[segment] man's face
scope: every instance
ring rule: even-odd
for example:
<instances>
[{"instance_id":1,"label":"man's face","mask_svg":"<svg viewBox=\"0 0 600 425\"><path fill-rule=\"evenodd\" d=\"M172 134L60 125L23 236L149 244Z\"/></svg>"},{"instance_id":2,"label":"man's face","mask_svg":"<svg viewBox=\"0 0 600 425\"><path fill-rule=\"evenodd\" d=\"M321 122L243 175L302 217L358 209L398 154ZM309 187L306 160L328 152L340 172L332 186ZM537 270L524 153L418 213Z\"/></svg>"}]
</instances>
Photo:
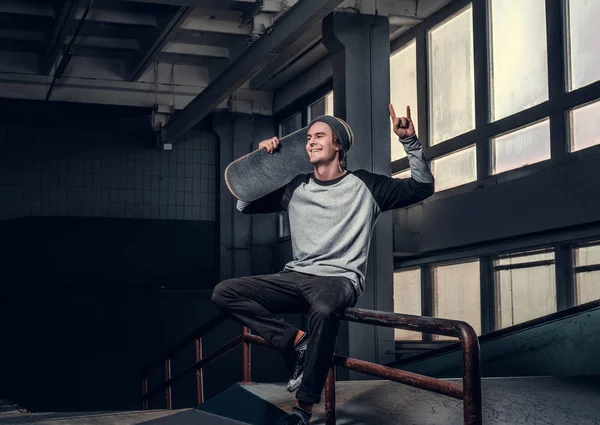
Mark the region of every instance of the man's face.
<instances>
[{"instance_id":1,"label":"man's face","mask_svg":"<svg viewBox=\"0 0 600 425\"><path fill-rule=\"evenodd\" d=\"M327 124L323 122L316 122L308 129L306 148L310 162L314 165L331 162L335 160L338 148L333 144L333 136L331 127Z\"/></svg>"}]
</instances>

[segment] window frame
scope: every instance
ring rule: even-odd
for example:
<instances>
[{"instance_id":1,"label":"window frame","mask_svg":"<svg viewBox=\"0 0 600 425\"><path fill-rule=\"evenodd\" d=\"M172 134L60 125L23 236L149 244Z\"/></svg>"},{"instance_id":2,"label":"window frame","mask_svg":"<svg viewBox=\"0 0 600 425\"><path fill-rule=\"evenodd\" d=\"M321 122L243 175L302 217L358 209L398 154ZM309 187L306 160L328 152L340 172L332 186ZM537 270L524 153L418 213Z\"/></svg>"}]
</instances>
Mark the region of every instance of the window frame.
<instances>
[{"instance_id":1,"label":"window frame","mask_svg":"<svg viewBox=\"0 0 600 425\"><path fill-rule=\"evenodd\" d=\"M600 100L600 80L569 92L568 69L568 29L567 0L545 0L546 22L546 40L548 71L548 100L532 107L495 121L491 121L490 60L490 0L456 0L392 41L390 49L391 56L416 39L417 88L419 119L417 133L423 144L426 156L430 160L476 145L477 181L437 192L426 202L451 196L529 175L570 162L579 162L590 156L600 155L600 145L591 146L581 150L571 151L570 110ZM432 265L478 258L480 262L481 312L482 335L507 331L498 329L495 317L495 300L494 257L510 253L543 249L553 249L558 314L567 309L576 307L574 254L577 247L600 241L600 224L588 228L565 229L534 236L525 236L509 241L494 241L467 248L450 249L424 256L406 256L397 253L394 262L394 271L421 267L423 315L432 316ZM431 146L429 142L430 115L429 108L428 31L464 9L472 3L473 25L473 45L475 97L475 129ZM492 175L491 143L493 138L533 124L546 118L550 119L550 159ZM432 342L425 333L421 344L397 341L395 346L397 355L407 348L427 350L441 346L443 342ZM410 168L407 157L391 162L392 176Z\"/></svg>"},{"instance_id":2,"label":"window frame","mask_svg":"<svg viewBox=\"0 0 600 425\"><path fill-rule=\"evenodd\" d=\"M501 287L499 286L500 272L505 271L525 269L548 266L554 267L554 281L556 296L556 303L555 301L556 310L547 314L552 314L560 311L559 293L560 287L558 282L557 263L557 249L553 246L548 246L537 249L531 250L519 250L501 254L492 257L492 266L494 274L493 278L494 300L495 304L492 307L495 314L494 324L497 331L521 324L523 321L511 325L506 327L500 327L498 323L500 317L497 302ZM553 259L540 260L511 264L500 265L495 263L506 257L513 259L533 256L539 254L545 254L552 253ZM525 321L526 322L535 319L530 319Z\"/></svg>"},{"instance_id":3,"label":"window frame","mask_svg":"<svg viewBox=\"0 0 600 425\"><path fill-rule=\"evenodd\" d=\"M568 277L572 279L571 283L572 285L572 305L579 305L577 298L577 274L582 273L600 271L600 263L582 266L576 266L576 249L588 247L593 246L600 246L600 238L595 238L580 242L572 245L571 249L569 253L570 255L569 259L571 262L571 267L569 271Z\"/></svg>"},{"instance_id":4,"label":"window frame","mask_svg":"<svg viewBox=\"0 0 600 425\"><path fill-rule=\"evenodd\" d=\"M575 248L600 244L600 224L594 228L583 230L571 230L558 235L548 236L541 236L537 238L526 237L507 243L495 243L482 248L481 246L450 252L439 253L431 256L395 261L394 272L405 270L413 270L420 267L422 292L421 300L423 316L433 316L434 307L433 288L433 267L441 265L458 264L479 259L480 273L480 288L481 336L498 332L506 332L508 328L499 328L496 315L496 285L494 259L506 255L530 255L537 252L554 251L554 260L545 260L538 263L526 263L523 267L531 267L532 265L553 264L554 268L557 299L557 312L552 314L558 314L567 309L577 307L575 279L576 273L590 269L600 270L600 265L575 267ZM435 341L432 335L423 333L422 341L395 341L395 354L401 355L411 351L421 351L432 350L452 343L452 341ZM516 324L515 329L524 325Z\"/></svg>"},{"instance_id":5,"label":"window frame","mask_svg":"<svg viewBox=\"0 0 600 425\"><path fill-rule=\"evenodd\" d=\"M548 100L534 106L495 121L491 121L490 63L491 43L490 12L492 0L457 0L442 9L401 35L391 43L390 54L394 54L416 39L417 88L419 119L417 132L423 144L425 153L430 161L476 144L476 181L444 190L452 194L474 189L480 186L514 179L573 160L578 161L590 154L600 154L600 145L592 146L580 151L570 151L569 113L571 109L600 99L600 80L569 92L568 79L568 29L567 0L545 0L546 22L546 40L548 71ZM428 60L429 52L429 31L461 12L471 4L472 9L475 104L475 129L430 146L430 118L429 80L430 76ZM550 159L492 175L492 139L499 136L533 124L546 118L550 119ZM402 158L391 163L392 175L409 169L408 158ZM432 198L437 199L439 191Z\"/></svg>"}]
</instances>

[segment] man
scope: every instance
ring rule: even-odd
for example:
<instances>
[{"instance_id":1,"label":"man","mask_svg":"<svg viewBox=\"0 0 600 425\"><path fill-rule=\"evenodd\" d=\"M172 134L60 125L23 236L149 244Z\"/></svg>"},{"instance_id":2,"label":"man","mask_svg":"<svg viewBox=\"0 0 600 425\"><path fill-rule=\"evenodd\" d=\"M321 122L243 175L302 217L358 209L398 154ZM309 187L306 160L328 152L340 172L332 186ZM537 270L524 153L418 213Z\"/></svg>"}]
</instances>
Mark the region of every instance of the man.
<instances>
[{"instance_id":1,"label":"man","mask_svg":"<svg viewBox=\"0 0 600 425\"><path fill-rule=\"evenodd\" d=\"M346 155L352 146L354 137L350 127L342 120L329 116L316 117L310 124L307 135L306 151L314 170L311 174L297 176L285 186L251 203L238 201L237 209L245 214L268 213L284 210L289 214L293 259L277 274L234 278L221 282L215 287L212 299L219 308L281 350L291 371L287 389L291 392L297 390L297 404L285 421L285 425L308 425L313 404L319 402L329 368L334 354L339 327L339 316L346 308L354 306L363 291L367 259L372 231L379 215L386 210L408 206L429 197L433 192L433 177L412 123L408 106L406 117L397 118L392 105L389 105L394 130L407 154L412 175L410 179L395 179L361 170L346 171ZM277 315L282 313L307 313L309 325L306 332L294 328ZM277 137L260 142L259 147L273 153L279 143Z\"/></svg>"}]
</instances>

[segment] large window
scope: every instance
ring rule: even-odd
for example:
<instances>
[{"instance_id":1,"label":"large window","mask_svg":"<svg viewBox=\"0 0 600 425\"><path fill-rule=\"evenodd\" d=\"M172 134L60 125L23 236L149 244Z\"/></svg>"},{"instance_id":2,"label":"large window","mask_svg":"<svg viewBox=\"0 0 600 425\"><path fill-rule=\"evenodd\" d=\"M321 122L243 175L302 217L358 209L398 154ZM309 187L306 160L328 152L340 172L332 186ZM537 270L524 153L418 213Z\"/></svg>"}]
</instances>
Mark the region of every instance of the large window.
<instances>
[{"instance_id":1,"label":"large window","mask_svg":"<svg viewBox=\"0 0 600 425\"><path fill-rule=\"evenodd\" d=\"M569 64L568 70L569 84L569 89L573 90L584 86L600 79L600 54L598 54L598 40L600 40L600 27L598 24L598 18L600 15L600 2L596 0L566 0L567 11Z\"/></svg>"},{"instance_id":2,"label":"large window","mask_svg":"<svg viewBox=\"0 0 600 425\"><path fill-rule=\"evenodd\" d=\"M575 151L583 149L591 146L600 144L600 101L597 101L571 110L570 115L570 126L571 130L570 145L570 150Z\"/></svg>"},{"instance_id":3,"label":"large window","mask_svg":"<svg viewBox=\"0 0 600 425\"><path fill-rule=\"evenodd\" d=\"M472 9L471 5L459 14L449 19L430 31L429 35L430 61L430 123L430 140L432 145L459 135L473 129L475 124L474 79L473 42Z\"/></svg>"},{"instance_id":4,"label":"large window","mask_svg":"<svg viewBox=\"0 0 600 425\"><path fill-rule=\"evenodd\" d=\"M574 248L574 254L575 296L575 302L577 305L600 299L600 243L588 244Z\"/></svg>"},{"instance_id":5,"label":"large window","mask_svg":"<svg viewBox=\"0 0 600 425\"><path fill-rule=\"evenodd\" d=\"M436 170L436 191L449 189L476 180L483 180L500 173L508 173L496 182L534 172L538 167L518 172L511 172L546 160L559 166L568 163L564 156L600 143L600 57L597 46L600 39L600 26L596 22L600 12L600 0L483 0L469 3L461 10L454 6L448 7L402 35L392 44L393 51L390 61L390 99L397 109L418 101L427 103L427 114L419 116L420 127L428 130L419 135L424 142L427 155ZM408 166L402 147L393 136L391 157L393 173L399 173Z\"/></svg>"},{"instance_id":6,"label":"large window","mask_svg":"<svg viewBox=\"0 0 600 425\"><path fill-rule=\"evenodd\" d=\"M411 108L411 117L416 130L418 126L417 84L416 75L416 42L412 41L398 52L393 55L390 60L390 100L399 116L403 116L408 104ZM392 124L390 119L391 151L391 156L392 162L406 156L405 150L393 130Z\"/></svg>"},{"instance_id":7,"label":"large window","mask_svg":"<svg viewBox=\"0 0 600 425\"><path fill-rule=\"evenodd\" d=\"M518 253L496 258L494 262L496 294L496 320L498 328L504 328L549 314L557 310L557 297L554 260L554 251Z\"/></svg>"},{"instance_id":8,"label":"large window","mask_svg":"<svg viewBox=\"0 0 600 425\"><path fill-rule=\"evenodd\" d=\"M481 314L479 261L477 260L457 264L441 265L433 267L433 309L434 317L459 320L465 321L474 328L477 334L481 334ZM455 338L442 336L434 336L434 339L441 340Z\"/></svg>"},{"instance_id":9,"label":"large window","mask_svg":"<svg viewBox=\"0 0 600 425\"><path fill-rule=\"evenodd\" d=\"M550 123L548 119L543 120L543 121L492 139L492 170L493 174L499 173L545 160L550 158Z\"/></svg>"},{"instance_id":10,"label":"large window","mask_svg":"<svg viewBox=\"0 0 600 425\"><path fill-rule=\"evenodd\" d=\"M419 268L415 269L399 271L394 273L394 312L419 316L422 315L421 299L421 273ZM395 340L413 341L422 339L422 334L419 332L408 331L399 329L394 330Z\"/></svg>"},{"instance_id":11,"label":"large window","mask_svg":"<svg viewBox=\"0 0 600 425\"><path fill-rule=\"evenodd\" d=\"M474 145L470 147L435 159L431 161L431 168L435 178L435 191L440 191L471 182L476 180L476 150Z\"/></svg>"},{"instance_id":12,"label":"large window","mask_svg":"<svg viewBox=\"0 0 600 425\"><path fill-rule=\"evenodd\" d=\"M490 54L491 64L490 72L492 103L492 120L497 120L540 103L548 99L548 71L547 64L546 31L545 0L521 0L516 8L514 0L490 0L491 44Z\"/></svg>"}]
</instances>

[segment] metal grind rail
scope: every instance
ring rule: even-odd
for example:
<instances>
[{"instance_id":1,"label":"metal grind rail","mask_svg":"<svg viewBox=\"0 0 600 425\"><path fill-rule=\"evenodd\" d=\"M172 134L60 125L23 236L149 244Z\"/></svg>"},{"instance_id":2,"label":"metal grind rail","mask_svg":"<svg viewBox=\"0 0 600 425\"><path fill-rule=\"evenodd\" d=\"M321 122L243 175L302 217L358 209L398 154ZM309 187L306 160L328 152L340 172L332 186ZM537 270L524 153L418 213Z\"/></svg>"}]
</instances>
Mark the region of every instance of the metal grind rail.
<instances>
[{"instance_id":1,"label":"metal grind rail","mask_svg":"<svg viewBox=\"0 0 600 425\"><path fill-rule=\"evenodd\" d=\"M427 317L352 308L346 310L340 319L347 321L445 336L458 337L463 354L463 376L462 385L385 366L353 358L335 355L325 383L325 425L335 425L335 370L333 366L338 366L458 399L463 400L464 425L482 425L482 407L479 341L473 328L465 322ZM196 372L196 401L198 405L204 402L203 368L241 344L242 348L242 382L251 382L251 343L273 348L263 338L251 334L249 328L243 327L241 335L204 357L202 351L202 337L226 319L226 315L220 314L206 323L166 353L145 367L142 372L142 409L148 409L148 400L150 396L164 391L166 409L172 409L172 397L171 388L175 382L192 372ZM171 377L171 359L183 349L194 343L194 363L175 375ZM148 373L161 365L164 365L165 378L163 383L148 392Z\"/></svg>"}]
</instances>

